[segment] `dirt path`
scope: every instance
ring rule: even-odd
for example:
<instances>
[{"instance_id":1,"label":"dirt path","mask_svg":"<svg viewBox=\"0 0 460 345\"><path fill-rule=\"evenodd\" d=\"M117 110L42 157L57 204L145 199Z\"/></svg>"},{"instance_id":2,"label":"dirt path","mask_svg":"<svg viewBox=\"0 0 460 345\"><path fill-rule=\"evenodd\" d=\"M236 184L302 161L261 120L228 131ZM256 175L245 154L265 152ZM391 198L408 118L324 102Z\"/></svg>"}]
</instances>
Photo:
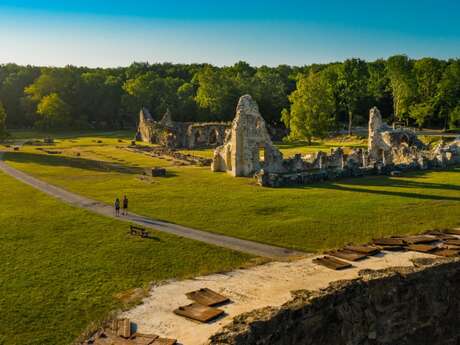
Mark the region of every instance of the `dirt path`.
<instances>
[{"instance_id":1,"label":"dirt path","mask_svg":"<svg viewBox=\"0 0 460 345\"><path fill-rule=\"evenodd\" d=\"M145 217L132 213L126 216L120 217L115 217L112 206L90 199L55 186L40 180L7 165L2 159L4 152L0 152L0 170L22 182L31 186L47 194L57 198L73 206L85 209L92 212L108 217L137 224L144 227L191 239L253 255L282 260L298 256L304 256L305 253L245 240L212 233L194 229Z\"/></svg>"},{"instance_id":2,"label":"dirt path","mask_svg":"<svg viewBox=\"0 0 460 345\"><path fill-rule=\"evenodd\" d=\"M270 306L280 306L291 299L291 291L304 289L312 291L327 287L329 283L340 280L357 278L360 269L381 269L399 266L412 266L410 259L422 257L436 257L432 255L410 252L397 253L385 252L377 256L353 264L354 268L342 271L334 271L312 263L312 258L307 258L291 262L274 262L247 269L238 270L224 274L217 274L181 281L172 281L166 284L152 287L149 297L145 298L142 304L124 313L120 317L127 317L136 324L140 332L158 334L165 337L178 339L180 344L187 345L201 345L206 343L207 339L227 324L231 322L233 317L252 310ZM230 298L233 303L220 307L227 314L222 318L210 324L200 324L183 318L174 314L173 310L181 306L187 305L192 302L186 298L185 293L206 287L212 289Z\"/></svg>"}]
</instances>

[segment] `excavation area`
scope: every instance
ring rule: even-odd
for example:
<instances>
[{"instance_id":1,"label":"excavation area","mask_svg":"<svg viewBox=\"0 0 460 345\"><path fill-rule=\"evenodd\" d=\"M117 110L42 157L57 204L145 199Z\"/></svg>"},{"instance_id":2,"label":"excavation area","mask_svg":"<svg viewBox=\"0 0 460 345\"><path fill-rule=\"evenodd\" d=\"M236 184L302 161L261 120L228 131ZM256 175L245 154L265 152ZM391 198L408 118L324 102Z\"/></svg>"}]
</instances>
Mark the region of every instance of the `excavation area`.
<instances>
[{"instance_id":1,"label":"excavation area","mask_svg":"<svg viewBox=\"0 0 460 345\"><path fill-rule=\"evenodd\" d=\"M410 300L441 294L443 299L453 302L435 311L427 310L419 316L420 320L400 320L401 325L415 323L423 329L423 317L431 313L440 317L440 311L449 310L445 317L450 327L459 322L452 314L459 311L459 298L453 291L459 287L458 259L440 259L454 260L449 269L448 279L441 276L442 281L433 282L430 277L425 279L430 281L429 290L422 284L416 288L413 283L402 283L392 275L379 291L375 305L355 306L362 301L363 283L355 282L345 293L336 287L339 281L353 281L363 276L363 272L380 277L379 273L369 273L401 266L403 275L432 260L438 260L433 255L414 252L383 252L362 261L354 262L351 269L335 271L314 263L315 256L291 262L274 262L248 269L237 270L227 273L197 277L189 280L171 281L151 288L149 297L145 298L142 304L121 315L133 322L141 333L154 333L177 339L179 344L198 345L207 343L214 344L332 344L341 331L334 329L339 325L352 340L354 335L347 331L345 321L356 328L356 324L362 324L360 337L369 337L373 344L396 344L390 341L398 338L408 327L393 334L393 338L383 334L382 321L387 318L390 310L397 312L400 307L409 308ZM176 315L173 311L180 307L192 303L186 294L204 288L210 289L229 298L230 302L217 307L225 313L209 323L201 323ZM302 312L303 304L308 305L310 295L323 297L329 294L328 302L318 302L307 311ZM375 316L380 316L382 320L374 321L373 328L364 322L365 308ZM338 305L339 320L332 313ZM447 344L433 339L429 344ZM330 327L334 333L329 337L326 331ZM406 344L426 344L412 340ZM427 303L427 308L436 307L434 303ZM361 314L354 314L354 309L360 309ZM384 341L377 342L377 338L383 337ZM357 341L352 344L368 344ZM396 322L394 317L387 322ZM304 289L312 292L304 292L298 297ZM309 338L314 335L321 338ZM380 310L381 305L387 308Z\"/></svg>"}]
</instances>

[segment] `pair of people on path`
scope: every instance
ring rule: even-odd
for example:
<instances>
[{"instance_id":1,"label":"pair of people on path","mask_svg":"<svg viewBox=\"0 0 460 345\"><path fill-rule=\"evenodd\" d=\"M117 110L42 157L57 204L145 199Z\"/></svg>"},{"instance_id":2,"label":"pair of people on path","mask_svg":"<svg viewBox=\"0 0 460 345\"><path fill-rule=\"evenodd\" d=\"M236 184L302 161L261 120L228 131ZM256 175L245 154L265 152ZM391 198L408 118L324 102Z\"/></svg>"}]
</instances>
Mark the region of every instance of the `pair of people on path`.
<instances>
[{"instance_id":1,"label":"pair of people on path","mask_svg":"<svg viewBox=\"0 0 460 345\"><path fill-rule=\"evenodd\" d=\"M121 215L128 215L128 199L126 195L124 195L122 203L122 211ZM119 198L116 198L114 206L115 210L115 214L116 216L120 216L120 206L121 206Z\"/></svg>"}]
</instances>

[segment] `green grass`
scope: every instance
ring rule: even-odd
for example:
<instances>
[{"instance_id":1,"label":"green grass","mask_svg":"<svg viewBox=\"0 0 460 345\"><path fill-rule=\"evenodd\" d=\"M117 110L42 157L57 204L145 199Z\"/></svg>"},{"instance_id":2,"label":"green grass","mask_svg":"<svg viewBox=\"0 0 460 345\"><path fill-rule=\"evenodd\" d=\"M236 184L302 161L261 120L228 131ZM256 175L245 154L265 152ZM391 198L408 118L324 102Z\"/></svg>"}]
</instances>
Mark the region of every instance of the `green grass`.
<instances>
[{"instance_id":1,"label":"green grass","mask_svg":"<svg viewBox=\"0 0 460 345\"><path fill-rule=\"evenodd\" d=\"M438 227L450 227L459 225L460 203L460 169L409 174L400 178L381 176L359 178L293 188L272 189L258 187L251 178L234 178L224 173L211 173L209 168L173 166L171 161L155 159L141 154L132 153L115 146L124 146L115 139L104 139L103 145L95 143L91 137L72 141L64 140L56 145L55 149L63 148L62 155L47 155L33 147L26 147L19 152L9 153L6 157L9 164L45 180L73 191L111 204L115 197L125 193L130 197L132 210L140 214L217 233L308 251L315 251L339 246L349 242L362 243L374 237L402 233L414 233ZM168 178L140 179L139 173L143 167L165 166L170 174ZM285 150L303 149L292 145ZM75 156L76 151L80 151L80 157Z\"/></svg>"},{"instance_id":2,"label":"green grass","mask_svg":"<svg viewBox=\"0 0 460 345\"><path fill-rule=\"evenodd\" d=\"M48 131L26 130L10 130L11 138L9 138L13 140L18 139L41 139L49 137L61 139L64 138L96 137L101 136L105 138L115 137L124 139L129 140L135 136L135 132L131 130L120 130L108 132L107 131L95 130L68 131Z\"/></svg>"},{"instance_id":3,"label":"green grass","mask_svg":"<svg viewBox=\"0 0 460 345\"><path fill-rule=\"evenodd\" d=\"M355 137L349 138L345 136L338 138L321 140L313 142L310 146L303 142L286 143L278 142L274 144L277 146L286 158L291 157L299 153L303 155L320 151L329 152L332 148L343 147L345 150L353 148L363 148L367 147L367 140L360 139ZM180 150L180 152L206 158L212 158L213 156L214 149L194 149L192 150Z\"/></svg>"},{"instance_id":4,"label":"green grass","mask_svg":"<svg viewBox=\"0 0 460 345\"><path fill-rule=\"evenodd\" d=\"M172 278L182 278L240 267L250 260L249 256L189 240L151 231L156 239L145 240L127 235L127 223L99 216L68 206L0 173L0 263L0 344L5 345L25 344L30 345L56 345L69 344L93 322L105 318L110 311L123 307L134 288L147 288L150 282L157 282Z\"/></svg>"}]
</instances>

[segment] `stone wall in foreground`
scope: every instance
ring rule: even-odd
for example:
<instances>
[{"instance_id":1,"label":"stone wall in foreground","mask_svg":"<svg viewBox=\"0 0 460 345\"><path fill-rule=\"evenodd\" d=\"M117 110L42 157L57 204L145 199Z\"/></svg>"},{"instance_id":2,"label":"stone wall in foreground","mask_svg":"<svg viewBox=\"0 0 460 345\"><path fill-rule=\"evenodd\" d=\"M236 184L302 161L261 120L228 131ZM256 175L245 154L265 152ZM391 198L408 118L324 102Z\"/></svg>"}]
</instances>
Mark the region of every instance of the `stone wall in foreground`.
<instances>
[{"instance_id":1,"label":"stone wall in foreground","mask_svg":"<svg viewBox=\"0 0 460 345\"><path fill-rule=\"evenodd\" d=\"M293 299L279 308L266 308L241 315L235 318L232 323L210 339L209 344L256 345L362 345L460 345L460 260L444 260L420 259L414 261L415 267L390 269L379 271L361 271L359 279L334 283L326 289L317 292L301 291L293 292Z\"/></svg>"}]
</instances>

